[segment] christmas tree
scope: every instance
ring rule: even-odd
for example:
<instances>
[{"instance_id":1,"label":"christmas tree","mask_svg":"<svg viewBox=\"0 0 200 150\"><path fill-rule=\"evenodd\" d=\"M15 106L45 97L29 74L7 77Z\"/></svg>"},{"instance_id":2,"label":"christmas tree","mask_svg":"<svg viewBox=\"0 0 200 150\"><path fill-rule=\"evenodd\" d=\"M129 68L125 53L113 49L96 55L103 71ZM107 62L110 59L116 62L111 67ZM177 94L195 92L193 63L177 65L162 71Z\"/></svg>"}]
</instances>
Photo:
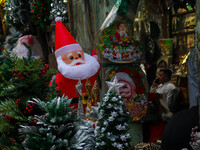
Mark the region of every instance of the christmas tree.
<instances>
[{"instance_id":1,"label":"christmas tree","mask_svg":"<svg viewBox=\"0 0 200 150\"><path fill-rule=\"evenodd\" d=\"M49 102L43 102L38 99L34 99L28 103L33 103L38 106L44 111L44 115L38 116L40 115L34 115L34 117L29 117L30 123L35 123L35 125L23 126L19 130L22 135L26 135L24 142L23 140L23 145L25 149L42 149L47 150L51 149L58 150L64 150L73 149L71 150L79 149L92 150L94 145L94 133L92 128L90 124L84 125L80 125L78 117L74 113L73 108L69 107L71 100L66 97L62 96L63 97L56 97Z\"/></svg>"},{"instance_id":2,"label":"christmas tree","mask_svg":"<svg viewBox=\"0 0 200 150\"><path fill-rule=\"evenodd\" d=\"M28 0L9 0L9 2L8 0L5 8L6 10L6 22L17 29L19 31L24 31L24 29L28 27L30 23L30 1Z\"/></svg>"},{"instance_id":3,"label":"christmas tree","mask_svg":"<svg viewBox=\"0 0 200 150\"><path fill-rule=\"evenodd\" d=\"M32 13L31 18L33 19L36 26L40 26L42 28L40 29L45 29L47 25L51 24L50 23L49 19L50 11L50 7L51 9L50 4L51 0L33 0L32 7L31 6L32 11L31 9Z\"/></svg>"},{"instance_id":4,"label":"christmas tree","mask_svg":"<svg viewBox=\"0 0 200 150\"><path fill-rule=\"evenodd\" d=\"M125 110L122 98L119 94L119 87L123 86L122 83L117 83L117 78L115 78L113 82L106 82L111 86L107 93L104 97L100 104L98 111L98 126L96 127L97 133L96 145L95 149L98 150L105 150L109 149L109 150L113 149L126 150L130 149L130 143L129 145L130 139L130 135L131 134L127 133L128 129L128 122L130 118L129 113Z\"/></svg>"},{"instance_id":5,"label":"christmas tree","mask_svg":"<svg viewBox=\"0 0 200 150\"><path fill-rule=\"evenodd\" d=\"M5 56L1 65L0 72L0 100L1 98L0 107L0 146L4 149L23 149L21 144L23 139L19 137L18 131L19 125L24 125L28 124L28 116L31 116L33 114L39 114L43 112L38 111L37 107L35 107L33 103L31 104L27 104L27 101L33 97L45 99L49 89L48 84L50 81L52 76L56 71L48 69L48 65L44 63L42 59L31 58L31 50L27 44L27 48L29 48L29 57L21 59L15 56L11 56L5 49L4 52L4 56Z\"/></svg>"}]
</instances>

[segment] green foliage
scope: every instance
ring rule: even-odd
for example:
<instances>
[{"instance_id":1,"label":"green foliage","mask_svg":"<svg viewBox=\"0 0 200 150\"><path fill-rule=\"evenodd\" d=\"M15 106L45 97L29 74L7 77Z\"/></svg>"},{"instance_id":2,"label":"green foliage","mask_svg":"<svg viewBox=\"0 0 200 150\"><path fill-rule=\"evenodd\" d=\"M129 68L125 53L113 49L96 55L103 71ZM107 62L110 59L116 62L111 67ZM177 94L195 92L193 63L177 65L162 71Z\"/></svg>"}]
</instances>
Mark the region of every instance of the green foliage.
<instances>
[{"instance_id":1,"label":"green foliage","mask_svg":"<svg viewBox=\"0 0 200 150\"><path fill-rule=\"evenodd\" d=\"M16 102L10 99L9 100L1 101L0 106L1 113L2 113L11 117L17 120L22 121L27 121L27 118L23 115L18 106L17 104L16 106Z\"/></svg>"},{"instance_id":2,"label":"green foliage","mask_svg":"<svg viewBox=\"0 0 200 150\"><path fill-rule=\"evenodd\" d=\"M130 118L129 113L125 110L122 98L117 94L115 90L110 90L104 97L100 104L98 112L99 116L98 115L98 119L97 134L98 132L96 143L96 150L115 149L122 149L126 150L130 149L130 143L129 145L130 139L130 135L131 134L127 133L128 129L128 122Z\"/></svg>"},{"instance_id":3,"label":"green foliage","mask_svg":"<svg viewBox=\"0 0 200 150\"><path fill-rule=\"evenodd\" d=\"M1 114L0 119L1 117L0 124L1 124L0 127L0 132L4 134L2 135L6 135L3 133L10 133L14 130L14 126L12 126L8 120L3 117L5 116ZM1 142L5 143L4 140L0 140ZM1 136L0 139L4 137L2 136Z\"/></svg>"},{"instance_id":4,"label":"green foliage","mask_svg":"<svg viewBox=\"0 0 200 150\"><path fill-rule=\"evenodd\" d=\"M29 101L40 107L40 108L46 113L42 116L35 115L34 118L29 118L30 123L31 122L36 122L36 126L20 126L22 127L19 131L24 134L26 134L26 139L23 143L24 148L28 150L29 149L38 149L38 148L46 150L49 149L53 149L57 150L64 149L62 150L69 149L73 149L74 144L77 142L74 138L75 135L77 131L77 123L76 123L78 120L76 116L73 112L71 107L69 107L71 100L66 97L62 96L63 97L57 97L50 102L46 103L37 99L33 99L32 101Z\"/></svg>"},{"instance_id":5,"label":"green foliage","mask_svg":"<svg viewBox=\"0 0 200 150\"><path fill-rule=\"evenodd\" d=\"M50 88L49 87L49 91L46 99L49 101L53 100L55 98L59 95L61 95L61 91L59 89L58 91L56 90L57 86L57 84L55 82L56 77L54 75L53 77Z\"/></svg>"},{"instance_id":6,"label":"green foliage","mask_svg":"<svg viewBox=\"0 0 200 150\"><path fill-rule=\"evenodd\" d=\"M34 21L34 24L35 22L36 26L40 26L42 28L40 29L45 29L47 25L51 24L50 23L49 19L50 13L51 6L50 8L50 6L51 0L34 0L32 6L32 14L31 16Z\"/></svg>"},{"instance_id":7,"label":"green foliage","mask_svg":"<svg viewBox=\"0 0 200 150\"><path fill-rule=\"evenodd\" d=\"M31 57L31 49L26 45L29 50L29 54L28 58L19 58L15 56L11 56L9 52L5 50L4 53L5 57L2 62L0 70L0 112L1 121L0 122L0 140L4 134L6 136L5 140L0 141L0 147L3 147L5 149L23 149L22 144L23 138L19 136L18 131L20 125L28 125L28 116L35 114L40 114L44 113L33 104L28 104L27 101L33 97L38 98L45 99L49 90L48 85L53 75L57 71L49 69L47 64L44 64L43 60L34 58Z\"/></svg>"},{"instance_id":8,"label":"green foliage","mask_svg":"<svg viewBox=\"0 0 200 150\"><path fill-rule=\"evenodd\" d=\"M3 85L0 86L2 87L0 90L1 94L0 97L3 97L4 99L8 98L12 98L16 99L21 98L22 100L24 96L27 100L27 98L34 97L44 99L46 96L48 92L48 85L52 77L52 75L56 73L56 71L51 69L49 70L47 64L44 64L42 60L29 57L30 58L25 58L21 59L10 56L7 56L7 57L2 65L1 72L0 70L0 75Z\"/></svg>"}]
</instances>

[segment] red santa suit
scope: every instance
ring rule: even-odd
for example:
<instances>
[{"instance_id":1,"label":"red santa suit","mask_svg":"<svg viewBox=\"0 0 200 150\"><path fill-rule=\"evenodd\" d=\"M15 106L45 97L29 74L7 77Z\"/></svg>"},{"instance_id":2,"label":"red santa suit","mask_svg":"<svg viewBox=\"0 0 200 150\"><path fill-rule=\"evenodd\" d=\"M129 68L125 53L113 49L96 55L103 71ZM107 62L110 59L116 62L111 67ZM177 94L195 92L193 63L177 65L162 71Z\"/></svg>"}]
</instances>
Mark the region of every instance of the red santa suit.
<instances>
[{"instance_id":1,"label":"red santa suit","mask_svg":"<svg viewBox=\"0 0 200 150\"><path fill-rule=\"evenodd\" d=\"M68 31L65 27L60 20L56 20L55 39L55 54L58 66L59 73L56 75L55 82L57 85L57 90L60 90L61 94L63 94L69 98L73 98L71 105L76 109L78 106L78 99L79 95L77 95L76 89L76 85L80 79L83 85L82 93L86 93L85 82L86 84L87 79L89 79L91 83L92 86L96 80L100 69L100 65L95 57L92 56L83 52L81 47ZM66 57L70 57L69 61L71 61L71 63L66 63L68 58ZM77 60L79 60L78 55L80 58L80 62ZM74 54L77 54L77 59L76 57Z\"/></svg>"}]
</instances>

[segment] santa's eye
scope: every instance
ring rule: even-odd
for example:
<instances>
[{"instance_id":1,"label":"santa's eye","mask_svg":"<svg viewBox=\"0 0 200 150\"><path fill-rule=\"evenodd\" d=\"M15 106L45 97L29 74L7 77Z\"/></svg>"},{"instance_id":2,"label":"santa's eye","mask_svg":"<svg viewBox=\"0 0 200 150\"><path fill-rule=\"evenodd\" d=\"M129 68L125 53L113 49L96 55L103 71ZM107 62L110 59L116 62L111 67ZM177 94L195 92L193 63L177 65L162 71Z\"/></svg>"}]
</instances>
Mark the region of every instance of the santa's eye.
<instances>
[{"instance_id":1,"label":"santa's eye","mask_svg":"<svg viewBox=\"0 0 200 150\"><path fill-rule=\"evenodd\" d=\"M81 58L81 54L78 54L78 57Z\"/></svg>"},{"instance_id":2,"label":"santa's eye","mask_svg":"<svg viewBox=\"0 0 200 150\"><path fill-rule=\"evenodd\" d=\"M73 60L75 58L72 56L70 56L70 59Z\"/></svg>"},{"instance_id":3,"label":"santa's eye","mask_svg":"<svg viewBox=\"0 0 200 150\"><path fill-rule=\"evenodd\" d=\"M122 89L126 89L128 87L122 86Z\"/></svg>"}]
</instances>

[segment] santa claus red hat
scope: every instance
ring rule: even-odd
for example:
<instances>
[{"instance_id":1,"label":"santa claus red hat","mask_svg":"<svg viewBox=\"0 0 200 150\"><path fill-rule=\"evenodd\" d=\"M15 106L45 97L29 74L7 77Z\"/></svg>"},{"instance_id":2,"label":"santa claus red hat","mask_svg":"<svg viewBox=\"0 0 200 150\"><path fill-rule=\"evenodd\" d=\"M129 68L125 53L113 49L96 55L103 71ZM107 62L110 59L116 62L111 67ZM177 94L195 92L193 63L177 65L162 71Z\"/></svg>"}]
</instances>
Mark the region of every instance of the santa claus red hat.
<instances>
[{"instance_id":1,"label":"santa claus red hat","mask_svg":"<svg viewBox=\"0 0 200 150\"><path fill-rule=\"evenodd\" d=\"M60 17L58 17L54 20L56 21L55 34L55 56L58 57L68 52L76 51L78 50L82 50L81 46L78 43L72 36L61 21L62 18Z\"/></svg>"}]
</instances>

